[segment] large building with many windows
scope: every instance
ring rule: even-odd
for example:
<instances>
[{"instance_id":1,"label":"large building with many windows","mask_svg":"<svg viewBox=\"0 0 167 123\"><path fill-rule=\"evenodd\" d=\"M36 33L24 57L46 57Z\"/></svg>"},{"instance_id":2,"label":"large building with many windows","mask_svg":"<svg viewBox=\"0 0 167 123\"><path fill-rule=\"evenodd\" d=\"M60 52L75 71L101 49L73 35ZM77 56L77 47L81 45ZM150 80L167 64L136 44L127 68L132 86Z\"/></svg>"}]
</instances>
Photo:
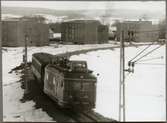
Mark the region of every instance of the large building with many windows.
<instances>
[{"instance_id":1,"label":"large building with many windows","mask_svg":"<svg viewBox=\"0 0 167 123\"><path fill-rule=\"evenodd\" d=\"M116 27L117 27L116 35L118 42L121 38L121 34L123 30L124 33L122 34L124 34L123 39L124 37L124 41L131 42L129 41L140 42L151 42L158 41L159 35L158 27L157 25L153 25L151 21L144 21L138 20L140 21L125 21L121 23L118 23Z\"/></svg>"},{"instance_id":2,"label":"large building with many windows","mask_svg":"<svg viewBox=\"0 0 167 123\"><path fill-rule=\"evenodd\" d=\"M2 46L24 46L25 44L25 37L29 37L28 38L27 44L30 46L39 46L48 45L49 41L49 29L48 25L43 23L30 20L16 19L7 19L2 21Z\"/></svg>"},{"instance_id":3,"label":"large building with many windows","mask_svg":"<svg viewBox=\"0 0 167 123\"><path fill-rule=\"evenodd\" d=\"M95 20L71 20L73 21L62 22L61 27L61 33L62 37L61 38L64 43L67 42L71 42L77 44L91 44L104 43L108 42L108 27L104 25L102 25L99 21Z\"/></svg>"}]
</instances>

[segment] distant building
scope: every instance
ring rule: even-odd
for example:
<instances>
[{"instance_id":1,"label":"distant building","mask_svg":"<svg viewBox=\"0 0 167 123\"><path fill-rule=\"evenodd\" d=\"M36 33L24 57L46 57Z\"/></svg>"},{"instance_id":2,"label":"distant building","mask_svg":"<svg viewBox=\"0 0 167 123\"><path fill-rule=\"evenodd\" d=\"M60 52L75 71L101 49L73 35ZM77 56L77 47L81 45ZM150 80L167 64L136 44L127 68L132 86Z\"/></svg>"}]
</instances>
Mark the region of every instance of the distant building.
<instances>
[{"instance_id":1,"label":"distant building","mask_svg":"<svg viewBox=\"0 0 167 123\"><path fill-rule=\"evenodd\" d=\"M25 35L27 35L29 39L29 41L27 42L29 46L39 46L48 45L49 41L49 30L48 25L43 23L30 20L22 19L10 19L6 20L3 20L2 23L2 46L22 46L26 45L24 43L25 39Z\"/></svg>"},{"instance_id":2,"label":"distant building","mask_svg":"<svg viewBox=\"0 0 167 123\"><path fill-rule=\"evenodd\" d=\"M98 43L107 43L109 39L109 30L108 26L104 25L99 25L98 28Z\"/></svg>"},{"instance_id":3,"label":"distant building","mask_svg":"<svg viewBox=\"0 0 167 123\"><path fill-rule=\"evenodd\" d=\"M116 38L116 27L114 26L109 26L109 40L115 40Z\"/></svg>"},{"instance_id":4,"label":"distant building","mask_svg":"<svg viewBox=\"0 0 167 123\"><path fill-rule=\"evenodd\" d=\"M49 39L53 39L54 37L54 33L49 27Z\"/></svg>"},{"instance_id":5,"label":"distant building","mask_svg":"<svg viewBox=\"0 0 167 123\"><path fill-rule=\"evenodd\" d=\"M124 21L126 22L119 23L115 26L117 26L116 36L118 41L120 40L121 32L124 31L124 40L128 42L128 41L141 42L151 42L158 41L159 34L158 27L159 26L154 25L153 26L151 21Z\"/></svg>"},{"instance_id":6,"label":"distant building","mask_svg":"<svg viewBox=\"0 0 167 123\"><path fill-rule=\"evenodd\" d=\"M166 29L166 21L164 20L160 22L158 26L159 28L159 39L165 39Z\"/></svg>"},{"instance_id":7,"label":"distant building","mask_svg":"<svg viewBox=\"0 0 167 123\"><path fill-rule=\"evenodd\" d=\"M50 35L49 40L52 41L60 42L61 40L61 23L49 23L49 33Z\"/></svg>"},{"instance_id":8,"label":"distant building","mask_svg":"<svg viewBox=\"0 0 167 123\"><path fill-rule=\"evenodd\" d=\"M49 26L50 29L55 33L61 33L61 23L50 23Z\"/></svg>"},{"instance_id":9,"label":"distant building","mask_svg":"<svg viewBox=\"0 0 167 123\"><path fill-rule=\"evenodd\" d=\"M61 38L63 42L71 42L77 44L91 44L104 43L108 41L108 27L104 25L100 25L102 24L98 21L96 20L72 20L74 21L62 22L61 29L62 36Z\"/></svg>"}]
</instances>

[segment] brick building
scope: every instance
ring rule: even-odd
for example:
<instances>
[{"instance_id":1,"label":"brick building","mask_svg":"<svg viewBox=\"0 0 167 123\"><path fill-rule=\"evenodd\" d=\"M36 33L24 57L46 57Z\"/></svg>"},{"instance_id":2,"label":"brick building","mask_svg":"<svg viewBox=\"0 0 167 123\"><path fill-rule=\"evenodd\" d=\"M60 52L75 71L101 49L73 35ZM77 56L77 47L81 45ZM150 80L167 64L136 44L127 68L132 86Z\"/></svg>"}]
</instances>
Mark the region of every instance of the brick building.
<instances>
[{"instance_id":1,"label":"brick building","mask_svg":"<svg viewBox=\"0 0 167 123\"><path fill-rule=\"evenodd\" d=\"M72 20L74 21L63 22L61 25L61 30L62 36L61 38L63 42L71 42L77 44L91 44L104 43L108 41L108 30L107 26L101 24L99 21L95 20Z\"/></svg>"},{"instance_id":2,"label":"brick building","mask_svg":"<svg viewBox=\"0 0 167 123\"><path fill-rule=\"evenodd\" d=\"M143 42L147 42L158 41L159 34L158 30L158 26L156 25L152 25L152 22L150 21L125 21L121 23L119 23L115 26L117 27L116 35L118 42L120 39L121 30L122 31L124 31L124 40L126 41Z\"/></svg>"},{"instance_id":3,"label":"brick building","mask_svg":"<svg viewBox=\"0 0 167 123\"><path fill-rule=\"evenodd\" d=\"M2 46L24 46L25 36L26 34L29 38L28 45L31 46L39 46L48 45L49 41L49 29L47 24L42 23L30 20L18 19L10 19L6 20L3 20L2 23Z\"/></svg>"}]
</instances>

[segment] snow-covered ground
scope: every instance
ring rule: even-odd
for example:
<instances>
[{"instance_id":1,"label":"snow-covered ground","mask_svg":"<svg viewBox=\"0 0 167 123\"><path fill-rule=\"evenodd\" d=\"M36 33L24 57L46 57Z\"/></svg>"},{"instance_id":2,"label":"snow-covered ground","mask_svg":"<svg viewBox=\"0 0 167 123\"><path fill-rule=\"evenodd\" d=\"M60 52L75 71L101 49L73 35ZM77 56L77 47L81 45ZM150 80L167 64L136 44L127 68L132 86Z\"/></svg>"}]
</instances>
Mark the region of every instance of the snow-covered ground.
<instances>
[{"instance_id":1,"label":"snow-covered ground","mask_svg":"<svg viewBox=\"0 0 167 123\"><path fill-rule=\"evenodd\" d=\"M151 61L148 63L160 63L163 65L155 65L137 64L135 67L135 72L126 77L126 116L128 121L133 120L137 120L141 121L150 120L165 121L165 68L164 64L165 62L165 58ZM76 55L71 57L71 59L78 59L87 60L89 68L94 71L95 76L98 72L99 73L97 85L97 102L95 110L105 116L113 118L118 120L118 112L119 82L119 49L113 50L102 50L89 52L85 54ZM40 109L34 109L34 101L28 101L22 104L19 100L23 97L24 90L20 87L22 83L16 82L20 80L20 74L14 73L7 73L13 68L19 65L22 61L23 49L22 47L16 48L8 48L4 47L3 54L3 103L4 121L52 121L52 118L45 112ZM72 51L81 49L85 49L101 47L108 47L112 45L110 44L98 45L59 45L58 47L54 45L50 46L40 47L34 47L28 48L28 60L31 61L31 55L36 52L46 52L56 54L68 51ZM135 48L126 48L126 59L129 59L136 55L139 51L146 46ZM165 55L165 49L166 48L162 47L144 59L149 58L157 57Z\"/></svg>"},{"instance_id":2,"label":"snow-covered ground","mask_svg":"<svg viewBox=\"0 0 167 123\"><path fill-rule=\"evenodd\" d=\"M126 74L126 80L125 78L126 86L126 120L129 121L165 121L165 58L161 59L157 59L143 62L140 63L150 63L148 64L136 64L135 67L134 73ZM88 61L88 67L93 70L95 75L99 73L97 85L97 100L96 111L108 117L113 118L118 120L119 100L119 59L119 49L114 50L116 51L108 50L98 51L94 52L90 52L86 54L81 54L77 56L72 56L71 59L80 59ZM138 48L126 48L125 52L126 56L126 61L127 61L134 57L139 52L147 46L143 46ZM164 56L165 54L165 49L166 48L162 47L146 57L141 60ZM151 50L158 46L154 46L147 51L147 52ZM127 69L127 62L126 67Z\"/></svg>"},{"instance_id":3,"label":"snow-covered ground","mask_svg":"<svg viewBox=\"0 0 167 123\"><path fill-rule=\"evenodd\" d=\"M23 51L24 48L23 47L11 48L3 47L3 62L3 105L4 121L50 121L53 119L50 117L44 112L40 109L37 109L39 110L33 108L34 104L35 103L31 101L23 103L20 102L20 99L22 99L24 92L24 91L21 87L21 83L17 82L20 80L20 76L22 75L12 72L14 73L9 73L11 70L22 63ZM55 54L63 53L65 52L78 50L85 49L105 47L110 47L111 45L112 44L96 45L58 45L52 44L51 46L37 47L32 47L28 48L28 61L31 61L31 57L33 53L38 52L45 52Z\"/></svg>"}]
</instances>

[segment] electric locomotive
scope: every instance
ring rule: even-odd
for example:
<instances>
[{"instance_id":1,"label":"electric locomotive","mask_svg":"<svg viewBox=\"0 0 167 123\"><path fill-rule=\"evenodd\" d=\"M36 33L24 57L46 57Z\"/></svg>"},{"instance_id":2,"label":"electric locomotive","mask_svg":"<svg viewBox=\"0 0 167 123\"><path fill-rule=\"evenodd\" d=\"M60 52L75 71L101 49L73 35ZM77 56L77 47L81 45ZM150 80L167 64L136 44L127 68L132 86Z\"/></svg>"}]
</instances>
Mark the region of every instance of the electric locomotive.
<instances>
[{"instance_id":1,"label":"electric locomotive","mask_svg":"<svg viewBox=\"0 0 167 123\"><path fill-rule=\"evenodd\" d=\"M95 76L93 75L91 70L88 69L86 61L79 61L69 60L66 55L56 55L54 56L49 54L43 53L34 53L32 59L32 66L33 72L36 77L41 85L44 92L46 94L50 97L62 107L65 108L72 108L86 110L90 110L95 107L96 97L96 84L97 80Z\"/></svg>"}]
</instances>

